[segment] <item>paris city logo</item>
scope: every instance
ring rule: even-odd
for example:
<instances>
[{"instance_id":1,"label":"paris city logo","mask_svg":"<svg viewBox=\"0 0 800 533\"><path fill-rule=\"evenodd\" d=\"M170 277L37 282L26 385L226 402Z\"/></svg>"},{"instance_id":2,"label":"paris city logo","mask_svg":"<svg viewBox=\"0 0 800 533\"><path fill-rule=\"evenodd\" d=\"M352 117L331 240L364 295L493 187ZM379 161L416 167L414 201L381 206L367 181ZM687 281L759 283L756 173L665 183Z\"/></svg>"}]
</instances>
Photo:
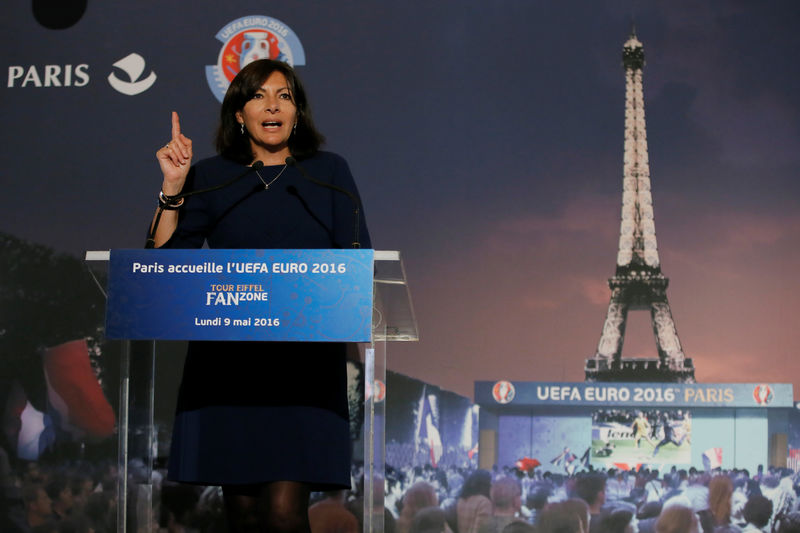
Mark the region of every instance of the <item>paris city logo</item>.
<instances>
[{"instance_id":1,"label":"paris city logo","mask_svg":"<svg viewBox=\"0 0 800 533\"><path fill-rule=\"evenodd\" d=\"M514 399L516 391L512 383L508 381L497 381L492 388L492 394L495 401L501 404L505 404L509 403Z\"/></svg>"},{"instance_id":2,"label":"paris city logo","mask_svg":"<svg viewBox=\"0 0 800 533\"><path fill-rule=\"evenodd\" d=\"M267 16L256 15L242 17L228 23L215 35L222 44L216 65L206 65L206 76L210 89L217 99L221 102L231 81L244 66L258 59L271 59L283 61L292 66L305 65L305 55L301 42L291 28L277 19Z\"/></svg>"},{"instance_id":3,"label":"paris city logo","mask_svg":"<svg viewBox=\"0 0 800 533\"><path fill-rule=\"evenodd\" d=\"M772 402L774 396L773 391L769 385L765 384L760 384L755 387L753 392L753 396L755 401L758 405L766 405Z\"/></svg>"}]
</instances>

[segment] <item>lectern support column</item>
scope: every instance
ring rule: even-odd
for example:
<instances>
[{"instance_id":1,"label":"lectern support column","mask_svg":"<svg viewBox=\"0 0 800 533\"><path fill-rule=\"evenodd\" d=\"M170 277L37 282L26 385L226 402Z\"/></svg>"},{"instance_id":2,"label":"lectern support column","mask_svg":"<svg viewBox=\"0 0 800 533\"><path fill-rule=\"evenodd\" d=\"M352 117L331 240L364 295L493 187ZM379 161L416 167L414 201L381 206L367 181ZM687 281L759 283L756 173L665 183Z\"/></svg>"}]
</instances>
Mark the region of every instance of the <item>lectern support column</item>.
<instances>
[{"instance_id":1,"label":"lectern support column","mask_svg":"<svg viewBox=\"0 0 800 533\"><path fill-rule=\"evenodd\" d=\"M386 341L372 342L365 351L365 393L364 416L364 531L369 532L380 533L384 531L384 492L385 470L385 419Z\"/></svg>"},{"instance_id":2,"label":"lectern support column","mask_svg":"<svg viewBox=\"0 0 800 533\"><path fill-rule=\"evenodd\" d=\"M119 439L118 448L118 491L117 532L149 530L154 518L152 501L153 493L154 393L155 361L155 341L125 341L123 346L120 373Z\"/></svg>"},{"instance_id":3,"label":"lectern support column","mask_svg":"<svg viewBox=\"0 0 800 533\"><path fill-rule=\"evenodd\" d=\"M405 273L398 251L375 251L374 260L372 338L365 355L364 480L364 532L384 533L385 447L385 405L392 392L386 386L386 364L388 343L396 341L415 341L419 338Z\"/></svg>"}]
</instances>

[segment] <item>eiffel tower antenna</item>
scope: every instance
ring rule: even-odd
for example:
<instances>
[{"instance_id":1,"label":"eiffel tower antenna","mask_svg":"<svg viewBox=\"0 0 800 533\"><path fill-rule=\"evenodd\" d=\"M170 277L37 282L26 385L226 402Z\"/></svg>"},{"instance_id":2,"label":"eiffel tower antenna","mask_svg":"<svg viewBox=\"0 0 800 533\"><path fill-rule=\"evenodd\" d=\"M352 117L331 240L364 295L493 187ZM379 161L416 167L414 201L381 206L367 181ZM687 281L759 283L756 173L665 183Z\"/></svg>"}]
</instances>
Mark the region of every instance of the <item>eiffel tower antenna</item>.
<instances>
[{"instance_id":1,"label":"eiffel tower antenna","mask_svg":"<svg viewBox=\"0 0 800 533\"><path fill-rule=\"evenodd\" d=\"M691 359L686 358L682 349L667 298L666 291L669 281L661 272L655 229L645 122L642 75L645 63L643 47L632 24L631 34L624 45L622 57L626 80L625 122L622 207L619 243L615 274L608 282L612 292L605 321L595 355L586 362L585 375L587 381L657 381L694 382L694 370ZM649 310L659 359L630 358L622 360L622 352L628 310Z\"/></svg>"}]
</instances>

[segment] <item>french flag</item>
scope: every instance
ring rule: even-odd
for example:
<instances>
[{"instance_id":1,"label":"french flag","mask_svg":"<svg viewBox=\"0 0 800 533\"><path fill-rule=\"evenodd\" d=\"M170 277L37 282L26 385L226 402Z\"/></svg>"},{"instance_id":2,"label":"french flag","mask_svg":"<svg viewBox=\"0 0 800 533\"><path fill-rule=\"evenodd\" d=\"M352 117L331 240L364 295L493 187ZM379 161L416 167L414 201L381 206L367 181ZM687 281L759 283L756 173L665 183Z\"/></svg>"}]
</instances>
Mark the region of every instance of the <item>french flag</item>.
<instances>
[{"instance_id":1,"label":"french flag","mask_svg":"<svg viewBox=\"0 0 800 533\"><path fill-rule=\"evenodd\" d=\"M3 416L3 430L9 443L15 447L17 457L24 460L33 461L37 460L44 451L55 442L55 430L52 419L50 416L34 408L18 381L14 381L10 388Z\"/></svg>"},{"instance_id":2,"label":"french flag","mask_svg":"<svg viewBox=\"0 0 800 533\"><path fill-rule=\"evenodd\" d=\"M423 389L423 395L421 399L421 412L418 435L421 442L427 443L430 454L430 459L432 466L437 467L438 463L441 458L443 451L443 447L440 434L438 428L438 414L436 411L436 397L433 395L426 395Z\"/></svg>"},{"instance_id":3,"label":"french flag","mask_svg":"<svg viewBox=\"0 0 800 533\"><path fill-rule=\"evenodd\" d=\"M704 452L702 458L705 470L709 471L716 468L720 468L722 466L723 450L721 447L714 447L710 448Z\"/></svg>"},{"instance_id":4,"label":"french flag","mask_svg":"<svg viewBox=\"0 0 800 533\"><path fill-rule=\"evenodd\" d=\"M2 428L8 442L15 447L17 457L24 460L34 461L59 438L58 431L65 431L74 438L98 440L111 436L114 432L115 422L114 412L106 398L90 364L88 349L85 339L69 342L43 350L42 361L47 392L45 413L34 407L21 383L15 379L11 383L2 414Z\"/></svg>"},{"instance_id":5,"label":"french flag","mask_svg":"<svg viewBox=\"0 0 800 533\"><path fill-rule=\"evenodd\" d=\"M68 342L45 350L43 356L44 373L47 385L47 396L50 413L59 428L68 432L76 438L102 439L110 436L114 433L115 415L91 367L86 340L81 339Z\"/></svg>"}]
</instances>

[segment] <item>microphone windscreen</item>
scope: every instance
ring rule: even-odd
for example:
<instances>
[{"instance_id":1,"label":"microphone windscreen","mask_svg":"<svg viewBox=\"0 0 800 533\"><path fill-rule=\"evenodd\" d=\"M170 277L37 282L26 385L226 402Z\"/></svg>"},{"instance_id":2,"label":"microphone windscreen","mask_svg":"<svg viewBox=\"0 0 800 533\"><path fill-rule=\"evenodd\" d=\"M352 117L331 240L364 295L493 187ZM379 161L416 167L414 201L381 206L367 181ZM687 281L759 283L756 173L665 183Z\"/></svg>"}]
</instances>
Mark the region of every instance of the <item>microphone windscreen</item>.
<instances>
[{"instance_id":1,"label":"microphone windscreen","mask_svg":"<svg viewBox=\"0 0 800 533\"><path fill-rule=\"evenodd\" d=\"M258 160L256 160L251 166L252 169L255 170L259 170L264 167L264 163L262 161Z\"/></svg>"}]
</instances>

